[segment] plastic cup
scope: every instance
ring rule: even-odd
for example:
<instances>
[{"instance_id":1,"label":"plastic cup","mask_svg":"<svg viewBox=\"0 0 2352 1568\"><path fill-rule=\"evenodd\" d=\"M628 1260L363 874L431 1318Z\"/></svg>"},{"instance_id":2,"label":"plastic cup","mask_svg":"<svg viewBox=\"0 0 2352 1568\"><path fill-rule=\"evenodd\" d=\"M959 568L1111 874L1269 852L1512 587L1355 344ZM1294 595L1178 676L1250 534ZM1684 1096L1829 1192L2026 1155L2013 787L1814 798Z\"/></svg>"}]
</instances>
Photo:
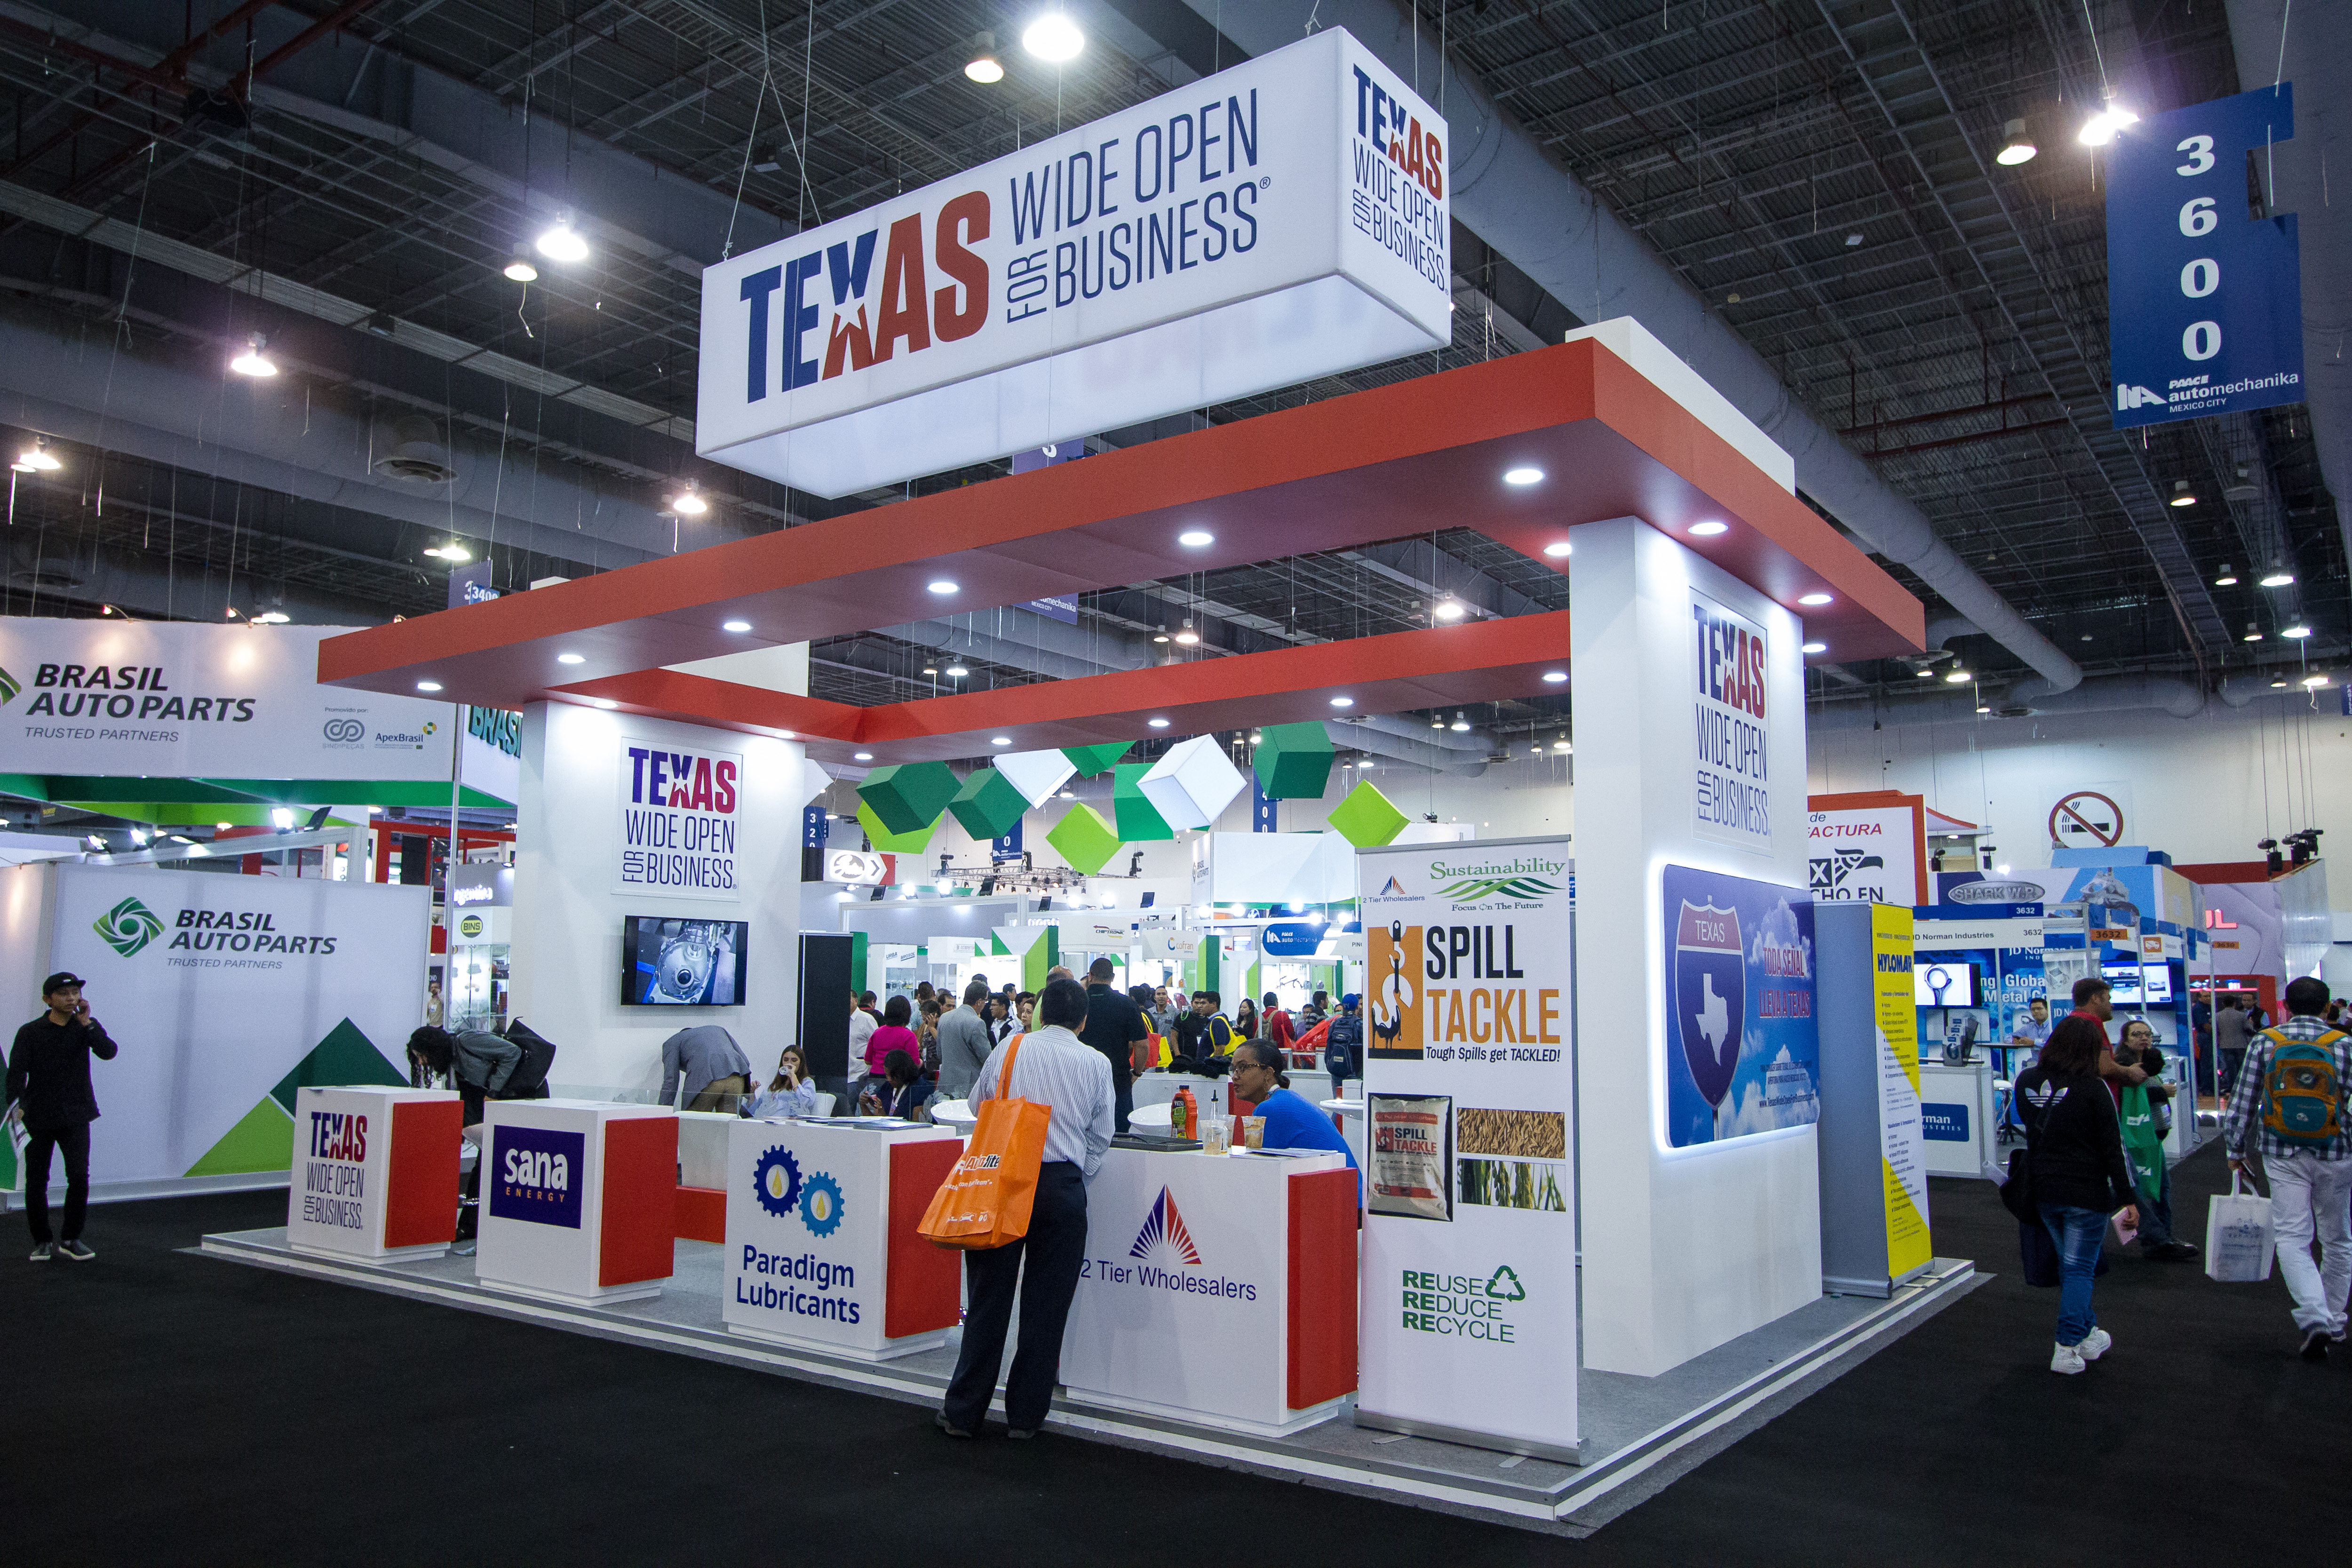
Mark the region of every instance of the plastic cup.
<instances>
[{"instance_id":1,"label":"plastic cup","mask_svg":"<svg viewBox=\"0 0 2352 1568\"><path fill-rule=\"evenodd\" d=\"M1240 1119L1244 1130L1245 1145L1249 1151L1262 1151L1265 1119L1262 1116L1248 1116Z\"/></svg>"},{"instance_id":2,"label":"plastic cup","mask_svg":"<svg viewBox=\"0 0 2352 1568\"><path fill-rule=\"evenodd\" d=\"M1231 1130L1228 1119L1213 1117L1206 1119L1203 1130L1203 1152L1210 1155L1222 1156L1229 1154L1231 1147Z\"/></svg>"}]
</instances>

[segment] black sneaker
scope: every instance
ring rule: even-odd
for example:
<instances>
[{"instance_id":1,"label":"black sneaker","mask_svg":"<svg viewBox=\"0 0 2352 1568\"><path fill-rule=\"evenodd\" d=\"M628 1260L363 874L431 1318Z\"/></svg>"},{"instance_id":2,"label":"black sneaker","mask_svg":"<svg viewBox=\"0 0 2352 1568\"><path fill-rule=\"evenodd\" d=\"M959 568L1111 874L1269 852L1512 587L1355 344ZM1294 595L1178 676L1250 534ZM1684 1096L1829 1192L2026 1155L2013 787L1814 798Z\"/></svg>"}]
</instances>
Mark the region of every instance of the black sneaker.
<instances>
[{"instance_id":1,"label":"black sneaker","mask_svg":"<svg viewBox=\"0 0 2352 1568\"><path fill-rule=\"evenodd\" d=\"M1036 1435L1036 1428L1026 1429L1008 1426L1007 1433L1008 1437L1017 1440L1032 1440Z\"/></svg>"},{"instance_id":2,"label":"black sneaker","mask_svg":"<svg viewBox=\"0 0 2352 1568\"><path fill-rule=\"evenodd\" d=\"M2175 1241L2148 1247L2146 1254L2150 1259L2164 1262L2179 1262L2193 1261L2200 1256L2200 1249L2192 1244Z\"/></svg>"},{"instance_id":3,"label":"black sneaker","mask_svg":"<svg viewBox=\"0 0 2352 1568\"><path fill-rule=\"evenodd\" d=\"M86 1261L94 1260L96 1253L78 1239L59 1242L57 1247L58 1254L72 1261Z\"/></svg>"},{"instance_id":4,"label":"black sneaker","mask_svg":"<svg viewBox=\"0 0 2352 1568\"><path fill-rule=\"evenodd\" d=\"M972 1438L973 1433L952 1425L943 1411L935 1413L935 1426L949 1436L961 1439L968 1439Z\"/></svg>"},{"instance_id":5,"label":"black sneaker","mask_svg":"<svg viewBox=\"0 0 2352 1568\"><path fill-rule=\"evenodd\" d=\"M2309 1363L2324 1363L2327 1357L2329 1342L2328 1331L2315 1328L2305 1334L2300 1354L2302 1359Z\"/></svg>"},{"instance_id":6,"label":"black sneaker","mask_svg":"<svg viewBox=\"0 0 2352 1568\"><path fill-rule=\"evenodd\" d=\"M37 1263L50 1261L54 1255L55 1248L51 1243L44 1242L36 1246L29 1255L29 1260Z\"/></svg>"}]
</instances>

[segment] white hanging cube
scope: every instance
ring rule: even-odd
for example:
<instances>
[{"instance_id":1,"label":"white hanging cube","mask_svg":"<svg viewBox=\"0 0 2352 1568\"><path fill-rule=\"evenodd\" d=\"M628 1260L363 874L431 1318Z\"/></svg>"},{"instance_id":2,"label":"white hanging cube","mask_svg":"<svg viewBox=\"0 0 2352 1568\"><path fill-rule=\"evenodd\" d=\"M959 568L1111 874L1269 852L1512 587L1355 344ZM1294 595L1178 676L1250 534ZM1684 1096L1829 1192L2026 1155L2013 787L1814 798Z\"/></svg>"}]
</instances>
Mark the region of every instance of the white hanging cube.
<instances>
[{"instance_id":1,"label":"white hanging cube","mask_svg":"<svg viewBox=\"0 0 2352 1568\"><path fill-rule=\"evenodd\" d=\"M1139 779L1138 788L1171 827L1181 828L1208 827L1244 786L1245 777L1232 763L1215 736L1204 735L1181 742L1167 752Z\"/></svg>"},{"instance_id":2,"label":"white hanging cube","mask_svg":"<svg viewBox=\"0 0 2352 1568\"><path fill-rule=\"evenodd\" d=\"M801 785L803 805L814 803L834 782L827 771L814 762L803 758L801 764Z\"/></svg>"},{"instance_id":3,"label":"white hanging cube","mask_svg":"<svg viewBox=\"0 0 2352 1568\"><path fill-rule=\"evenodd\" d=\"M993 758L993 767L1035 808L1053 798L1076 770L1059 749L1003 754Z\"/></svg>"}]
</instances>

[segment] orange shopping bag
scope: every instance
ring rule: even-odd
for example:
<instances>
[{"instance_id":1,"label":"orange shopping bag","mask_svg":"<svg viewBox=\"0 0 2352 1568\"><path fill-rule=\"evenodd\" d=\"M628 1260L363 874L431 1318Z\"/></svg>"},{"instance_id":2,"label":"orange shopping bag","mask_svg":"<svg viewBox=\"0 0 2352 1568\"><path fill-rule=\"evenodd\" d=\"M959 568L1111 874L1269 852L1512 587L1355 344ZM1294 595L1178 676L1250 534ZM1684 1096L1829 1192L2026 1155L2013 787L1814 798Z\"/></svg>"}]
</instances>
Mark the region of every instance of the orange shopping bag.
<instances>
[{"instance_id":1,"label":"orange shopping bag","mask_svg":"<svg viewBox=\"0 0 2352 1568\"><path fill-rule=\"evenodd\" d=\"M1024 1237L1030 1219L1050 1120L1050 1105L1011 1097L1018 1049L1025 1036L1017 1036L1009 1043L995 1097L977 1103L978 1120L961 1156L932 1197L918 1233L939 1247L959 1249L991 1249Z\"/></svg>"}]
</instances>

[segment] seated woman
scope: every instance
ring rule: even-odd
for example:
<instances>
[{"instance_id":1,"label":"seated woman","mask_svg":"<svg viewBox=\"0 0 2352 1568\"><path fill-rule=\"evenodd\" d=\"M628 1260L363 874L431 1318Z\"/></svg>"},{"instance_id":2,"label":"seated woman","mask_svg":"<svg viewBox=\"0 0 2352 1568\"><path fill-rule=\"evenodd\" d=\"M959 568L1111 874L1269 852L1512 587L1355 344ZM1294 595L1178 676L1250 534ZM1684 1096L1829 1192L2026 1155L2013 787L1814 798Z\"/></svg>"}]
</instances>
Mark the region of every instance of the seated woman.
<instances>
[{"instance_id":1,"label":"seated woman","mask_svg":"<svg viewBox=\"0 0 2352 1568\"><path fill-rule=\"evenodd\" d=\"M919 1113L929 1095L929 1084L923 1079L912 1053L894 1048L884 1060L886 1085L862 1095L859 1108L866 1115L887 1115L908 1121L922 1120Z\"/></svg>"},{"instance_id":2,"label":"seated woman","mask_svg":"<svg viewBox=\"0 0 2352 1568\"><path fill-rule=\"evenodd\" d=\"M1250 1113L1265 1118L1262 1143L1265 1149L1318 1149L1343 1153L1350 1169L1359 1168L1352 1152L1328 1115L1286 1087L1288 1080L1282 1068L1282 1053L1265 1040L1244 1040L1234 1048L1228 1078L1228 1093L1232 1102L1255 1101L1257 1109Z\"/></svg>"},{"instance_id":3,"label":"seated woman","mask_svg":"<svg viewBox=\"0 0 2352 1568\"><path fill-rule=\"evenodd\" d=\"M766 1088L755 1094L745 1114L753 1119L767 1120L815 1115L817 1108L817 1092L799 1047L792 1045L782 1051L776 1075Z\"/></svg>"}]
</instances>

